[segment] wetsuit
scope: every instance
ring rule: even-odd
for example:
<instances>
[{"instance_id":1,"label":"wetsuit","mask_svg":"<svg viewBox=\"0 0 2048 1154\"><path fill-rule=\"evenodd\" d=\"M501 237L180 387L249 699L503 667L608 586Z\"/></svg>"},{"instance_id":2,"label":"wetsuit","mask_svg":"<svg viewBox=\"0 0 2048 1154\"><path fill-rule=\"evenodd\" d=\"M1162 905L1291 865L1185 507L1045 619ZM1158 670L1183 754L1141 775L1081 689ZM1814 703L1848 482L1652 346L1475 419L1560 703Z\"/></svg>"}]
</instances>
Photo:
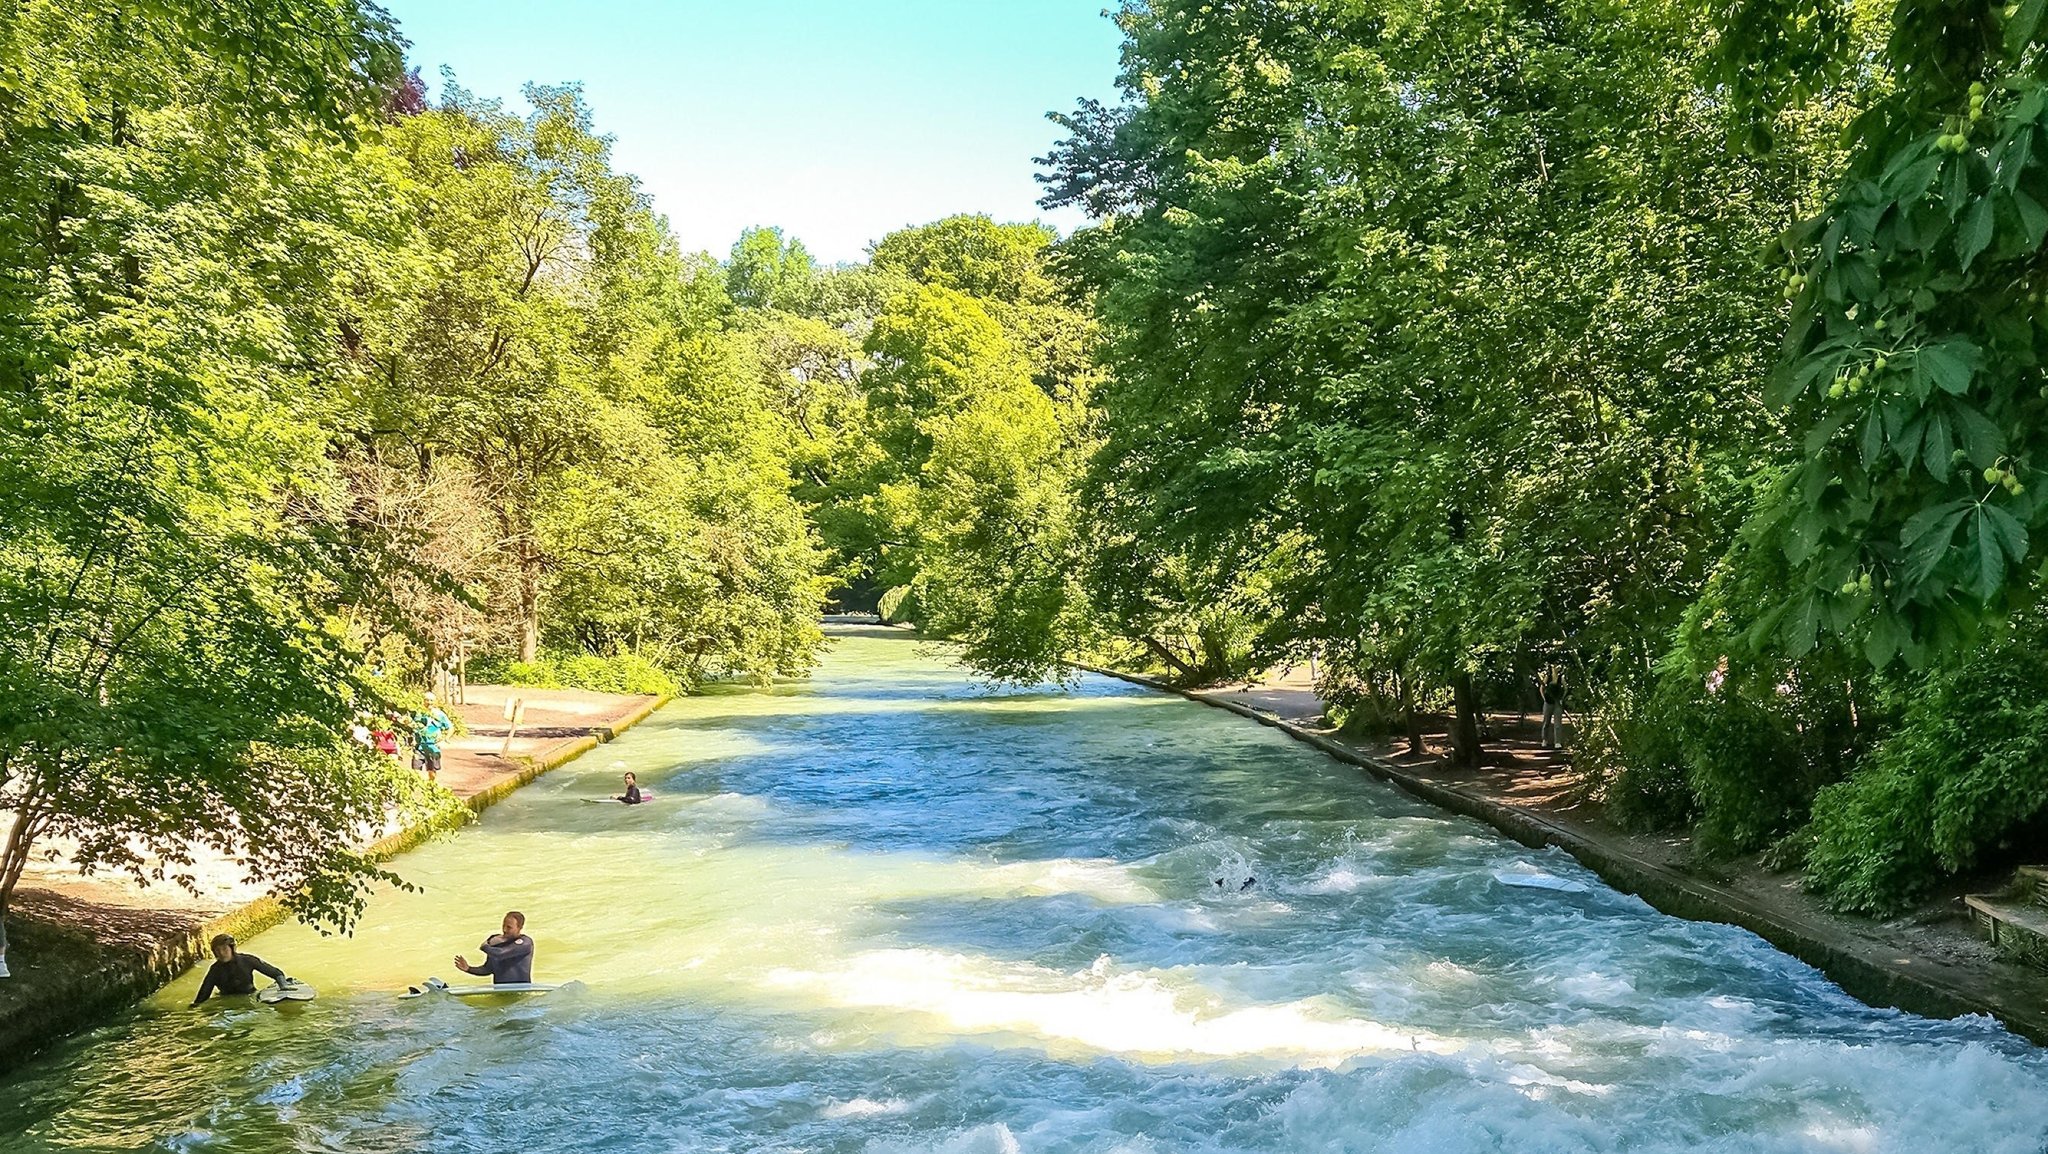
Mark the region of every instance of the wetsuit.
<instances>
[{"instance_id":1,"label":"wetsuit","mask_svg":"<svg viewBox=\"0 0 2048 1154\"><path fill-rule=\"evenodd\" d=\"M275 980L282 981L285 976L281 970L263 961L255 955L236 951L227 961L215 961L210 967L192 1003L195 1006L209 999L216 989L224 995L246 995L255 993L254 973L261 973Z\"/></svg>"},{"instance_id":2,"label":"wetsuit","mask_svg":"<svg viewBox=\"0 0 2048 1154\"><path fill-rule=\"evenodd\" d=\"M642 803L642 798L637 783L626 787L625 794L619 799L624 803L629 805Z\"/></svg>"},{"instance_id":3,"label":"wetsuit","mask_svg":"<svg viewBox=\"0 0 2048 1154\"><path fill-rule=\"evenodd\" d=\"M522 933L506 940L502 935L492 935L479 947L485 956L484 964L471 967L471 975L491 974L494 984L531 983L531 969L534 944L531 938Z\"/></svg>"}]
</instances>

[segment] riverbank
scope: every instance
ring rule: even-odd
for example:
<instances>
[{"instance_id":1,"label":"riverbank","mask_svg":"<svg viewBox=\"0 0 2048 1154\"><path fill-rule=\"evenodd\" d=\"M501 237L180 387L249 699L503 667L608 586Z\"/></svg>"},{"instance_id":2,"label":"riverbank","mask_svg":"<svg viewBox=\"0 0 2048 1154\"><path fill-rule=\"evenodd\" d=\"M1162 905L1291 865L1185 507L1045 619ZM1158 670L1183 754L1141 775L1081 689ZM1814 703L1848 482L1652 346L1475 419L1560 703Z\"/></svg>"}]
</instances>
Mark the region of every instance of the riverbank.
<instances>
[{"instance_id":1,"label":"riverbank","mask_svg":"<svg viewBox=\"0 0 2048 1154\"><path fill-rule=\"evenodd\" d=\"M1912 917L1881 923L1829 911L1800 887L1796 873L1773 873L1754 860L1701 862L1683 833L1634 834L1617 827L1582 793L1567 766L1537 748L1533 727L1512 727L1489 744L1496 756L1477 770L1453 767L1441 742L1414 756L1400 747L1343 738L1326 722L1323 704L1306 677L1277 678L1239 688L1184 690L1148 676L1090 667L1095 672L1170 692L1255 719L1445 809L1481 820L1527 846L1562 848L1616 887L1679 917L1737 925L1820 970L1844 989L1867 1003L1942 1019L1975 1012L1991 1016L2038 1044L2048 1045L2048 973L1999 958L1974 932L1960 903L1936 903Z\"/></svg>"},{"instance_id":2,"label":"riverbank","mask_svg":"<svg viewBox=\"0 0 2048 1154\"><path fill-rule=\"evenodd\" d=\"M33 863L14 894L8 960L13 976L0 982L0 1072L54 1041L146 996L205 956L205 942L219 932L246 938L286 918L285 910L261 887L242 878L237 863L202 851L190 869L197 893L166 884L142 887L126 876L80 874L63 859ZM606 694L580 690L471 685L464 703L450 707L465 732L445 743L441 784L476 813L525 784L630 729L667 701L662 696ZM392 856L418 842L421 832L400 830L371 845L374 856ZM508 696L526 700L524 720L508 743L504 710Z\"/></svg>"}]
</instances>

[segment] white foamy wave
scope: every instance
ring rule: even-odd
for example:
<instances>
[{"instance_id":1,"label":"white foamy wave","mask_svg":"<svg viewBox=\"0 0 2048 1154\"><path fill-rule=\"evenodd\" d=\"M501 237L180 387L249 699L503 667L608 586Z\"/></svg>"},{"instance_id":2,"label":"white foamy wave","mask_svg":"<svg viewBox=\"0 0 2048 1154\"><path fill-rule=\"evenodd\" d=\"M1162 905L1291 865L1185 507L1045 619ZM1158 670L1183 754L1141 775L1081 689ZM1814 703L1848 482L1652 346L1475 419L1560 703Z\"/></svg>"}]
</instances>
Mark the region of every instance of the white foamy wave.
<instances>
[{"instance_id":1,"label":"white foamy wave","mask_svg":"<svg viewBox=\"0 0 2048 1154\"><path fill-rule=\"evenodd\" d=\"M755 795L731 792L721 792L708 795L686 795L681 799L698 811L746 818L770 816L775 809L768 801Z\"/></svg>"},{"instance_id":2,"label":"white foamy wave","mask_svg":"<svg viewBox=\"0 0 2048 1154\"><path fill-rule=\"evenodd\" d=\"M862 1097L842 1102L829 1103L820 1113L827 1118L860 1118L901 1114L908 1110L909 1103L900 1099L890 1099L879 1101Z\"/></svg>"},{"instance_id":3,"label":"white foamy wave","mask_svg":"<svg viewBox=\"0 0 2048 1154\"><path fill-rule=\"evenodd\" d=\"M1062 894L1082 894L1108 904L1144 904L1159 900L1159 892L1124 864L1108 859L1057 858L1024 861L988 867L987 875L1003 887L1017 893L1035 896Z\"/></svg>"},{"instance_id":4,"label":"white foamy wave","mask_svg":"<svg viewBox=\"0 0 2048 1154\"><path fill-rule=\"evenodd\" d=\"M1296 888L1296 892L1308 895L1327 895L1353 893L1373 883L1387 880L1385 876L1362 868L1355 868L1348 864L1342 864Z\"/></svg>"},{"instance_id":5,"label":"white foamy wave","mask_svg":"<svg viewBox=\"0 0 2048 1154\"><path fill-rule=\"evenodd\" d=\"M1446 960L1439 959L1431 962L1424 967L1424 973L1433 981L1448 983L1464 984L1480 980L1481 975L1466 967Z\"/></svg>"},{"instance_id":6,"label":"white foamy wave","mask_svg":"<svg viewBox=\"0 0 2048 1154\"><path fill-rule=\"evenodd\" d=\"M1450 1052L1460 1044L1431 1033L1330 1014L1311 1000L1231 1007L1220 994L1166 970L1121 971L1106 957L1079 973L920 949L872 951L852 957L841 968L819 971L779 969L766 976L771 986L804 991L835 1005L912 1013L935 1019L956 1034L1010 1033L1053 1043L1147 1059L1256 1058L1305 1067L1331 1066L1361 1055L1380 1053Z\"/></svg>"},{"instance_id":7,"label":"white foamy wave","mask_svg":"<svg viewBox=\"0 0 2048 1154\"><path fill-rule=\"evenodd\" d=\"M871 1154L1021 1154L1021 1147L1009 1128L999 1123L957 1132L933 1141L905 1142L898 1140L872 1140L865 1148Z\"/></svg>"}]
</instances>

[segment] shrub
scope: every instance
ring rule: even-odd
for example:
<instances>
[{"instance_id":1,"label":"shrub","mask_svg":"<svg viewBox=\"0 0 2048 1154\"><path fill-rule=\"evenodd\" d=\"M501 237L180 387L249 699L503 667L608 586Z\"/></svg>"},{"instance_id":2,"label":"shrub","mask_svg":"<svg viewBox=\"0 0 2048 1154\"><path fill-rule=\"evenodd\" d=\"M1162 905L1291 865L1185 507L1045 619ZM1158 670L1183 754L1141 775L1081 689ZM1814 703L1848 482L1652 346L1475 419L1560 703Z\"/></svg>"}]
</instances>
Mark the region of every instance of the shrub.
<instances>
[{"instance_id":1,"label":"shrub","mask_svg":"<svg viewBox=\"0 0 2048 1154\"><path fill-rule=\"evenodd\" d=\"M2048 637L2038 620L2027 619L1999 628L1977 647L1895 687L1899 719L1851 779L1823 791L1814 802L1807 882L1838 908L1882 915L1907 907L1941 877L1975 867L1986 854L2048 815Z\"/></svg>"},{"instance_id":2,"label":"shrub","mask_svg":"<svg viewBox=\"0 0 2048 1154\"><path fill-rule=\"evenodd\" d=\"M1629 694L1610 688L1596 711L1606 722L1606 733L1592 725L1582 739L1582 761L1589 765L1616 821L1633 829L1669 828L1692 820L1698 849L1712 856L1761 849L1804 825L1815 793L1849 774L1869 727L1857 727L1850 699L1849 671L1830 657L1818 655L1800 662L1750 661L1703 675L1682 660L1669 661L1647 694Z\"/></svg>"},{"instance_id":3,"label":"shrub","mask_svg":"<svg viewBox=\"0 0 2048 1154\"><path fill-rule=\"evenodd\" d=\"M1624 828L1640 832L1686 827L1698 817L1699 801L1691 786L1675 728L1653 708L1655 697L1618 684L1602 686L1598 697L1583 710L1573 750L1574 763L1606 807L1607 815Z\"/></svg>"},{"instance_id":4,"label":"shrub","mask_svg":"<svg viewBox=\"0 0 2048 1154\"><path fill-rule=\"evenodd\" d=\"M878 602L878 616L884 624L893 624L905 622L916 623L920 609L913 585L897 585L884 592Z\"/></svg>"},{"instance_id":5,"label":"shrub","mask_svg":"<svg viewBox=\"0 0 2048 1154\"><path fill-rule=\"evenodd\" d=\"M617 694L674 694L682 688L679 679L654 662L638 654L628 652L606 657L588 653L543 650L533 662L515 661L504 655L486 655L471 659L467 672L471 681L545 688L574 688Z\"/></svg>"}]
</instances>

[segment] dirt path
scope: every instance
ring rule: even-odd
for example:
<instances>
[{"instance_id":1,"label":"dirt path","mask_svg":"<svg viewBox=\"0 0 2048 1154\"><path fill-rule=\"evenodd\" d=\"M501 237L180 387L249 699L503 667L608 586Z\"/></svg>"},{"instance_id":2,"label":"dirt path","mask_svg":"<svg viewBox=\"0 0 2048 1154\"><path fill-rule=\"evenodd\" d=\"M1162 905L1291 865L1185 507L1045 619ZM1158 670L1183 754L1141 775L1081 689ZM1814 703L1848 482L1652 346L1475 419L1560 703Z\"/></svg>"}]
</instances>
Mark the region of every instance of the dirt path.
<instances>
[{"instance_id":1,"label":"dirt path","mask_svg":"<svg viewBox=\"0 0 2048 1154\"><path fill-rule=\"evenodd\" d=\"M137 998L180 972L200 950L200 939L223 928L242 935L261 925L264 914L251 913L251 926L236 925L238 912L264 905L265 887L245 879L237 862L205 850L190 867L177 870L194 878L192 890L165 881L145 887L124 874L81 875L55 843L56 858L32 861L12 898L7 961L14 977L0 981L0 1070L63 1033ZM474 806L482 795L509 790L539 770L566 760L638 721L660 703L656 697L606 694L580 690L471 685L464 703L450 707L466 732L445 742L441 784ZM524 697L527 707L516 737L507 745L504 706L509 696Z\"/></svg>"},{"instance_id":2,"label":"dirt path","mask_svg":"<svg viewBox=\"0 0 2048 1154\"><path fill-rule=\"evenodd\" d=\"M1486 820L1522 841L1562 845L1615 884L1682 916L1740 924L1819 968L1864 1000L1942 1017L1973 1011L1993 1014L2034 1041L2048 1045L2048 972L2002 960L1974 930L1959 897L1965 889L1980 890L1999 879L1977 879L1952 886L1905 917L1883 922L1831 912L1801 887L1797 872L1773 872L1752 855L1731 860L1705 860L1684 833L1631 833L1609 820L1561 754L1541 749L1532 716L1500 713L1488 715L1484 765L1469 770L1450 765L1447 733L1427 733L1423 755L1409 754L1405 740L1382 742L1341 737L1331 726L1305 669L1242 686L1190 692L1186 696L1236 709L1341 755L1455 810Z\"/></svg>"}]
</instances>

